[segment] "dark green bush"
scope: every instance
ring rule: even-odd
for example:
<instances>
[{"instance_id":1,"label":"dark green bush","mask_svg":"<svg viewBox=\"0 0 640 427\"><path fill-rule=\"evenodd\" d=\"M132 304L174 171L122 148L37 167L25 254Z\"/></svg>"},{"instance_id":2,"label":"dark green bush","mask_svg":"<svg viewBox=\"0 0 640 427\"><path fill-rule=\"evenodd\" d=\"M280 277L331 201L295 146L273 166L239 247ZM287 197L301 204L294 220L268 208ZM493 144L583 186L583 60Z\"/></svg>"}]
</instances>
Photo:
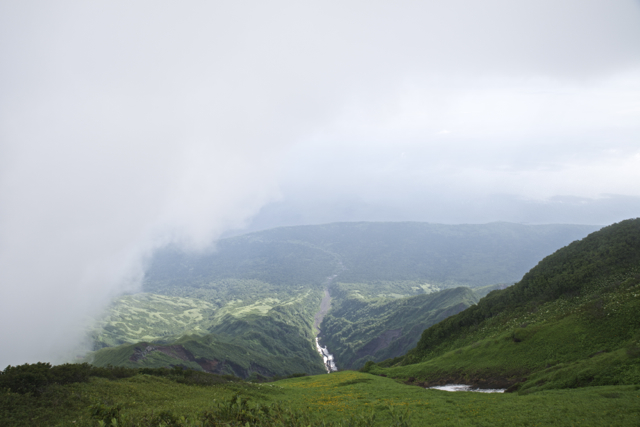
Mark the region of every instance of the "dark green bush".
<instances>
[{"instance_id":1,"label":"dark green bush","mask_svg":"<svg viewBox=\"0 0 640 427\"><path fill-rule=\"evenodd\" d=\"M98 402L90 407L90 411L92 418L105 423L108 425L111 425L113 420L116 420L116 422L121 423L122 419L121 416L122 407L123 408L121 404L111 406Z\"/></svg>"},{"instance_id":2,"label":"dark green bush","mask_svg":"<svg viewBox=\"0 0 640 427\"><path fill-rule=\"evenodd\" d=\"M369 373L372 368L372 367L376 365L376 363L370 360L369 362L368 360L360 370L360 372Z\"/></svg>"},{"instance_id":3,"label":"dark green bush","mask_svg":"<svg viewBox=\"0 0 640 427\"><path fill-rule=\"evenodd\" d=\"M631 358L636 358L640 357L640 346L636 343L629 346L626 351L627 355Z\"/></svg>"},{"instance_id":4,"label":"dark green bush","mask_svg":"<svg viewBox=\"0 0 640 427\"><path fill-rule=\"evenodd\" d=\"M290 375L289 374L288 378L295 378L307 376L307 374L305 373L294 373Z\"/></svg>"},{"instance_id":5,"label":"dark green bush","mask_svg":"<svg viewBox=\"0 0 640 427\"><path fill-rule=\"evenodd\" d=\"M120 366L107 365L106 367L100 367L92 366L90 376L105 378L113 380L131 377L139 373L139 369L128 368Z\"/></svg>"},{"instance_id":6,"label":"dark green bush","mask_svg":"<svg viewBox=\"0 0 640 427\"><path fill-rule=\"evenodd\" d=\"M53 366L48 363L39 362L34 364L27 364L16 366L8 366L4 371L0 372L0 390L7 389L15 393L41 395L48 386L55 384L62 385L80 382L87 382L91 376L114 380L131 377L140 374L150 375L168 378L182 384L208 386L232 381L234 382L242 380L232 375L219 375L177 367L171 368L149 368L135 369L108 365L107 367L96 367L87 363L77 364L65 364Z\"/></svg>"},{"instance_id":7,"label":"dark green bush","mask_svg":"<svg viewBox=\"0 0 640 427\"><path fill-rule=\"evenodd\" d=\"M0 389L8 389L15 393L40 395L49 385L56 384L62 385L79 382L84 382L88 381L92 368L88 363L78 364L66 364L54 366L48 363L39 362L34 364L27 364L16 366L8 366L0 375Z\"/></svg>"}]
</instances>

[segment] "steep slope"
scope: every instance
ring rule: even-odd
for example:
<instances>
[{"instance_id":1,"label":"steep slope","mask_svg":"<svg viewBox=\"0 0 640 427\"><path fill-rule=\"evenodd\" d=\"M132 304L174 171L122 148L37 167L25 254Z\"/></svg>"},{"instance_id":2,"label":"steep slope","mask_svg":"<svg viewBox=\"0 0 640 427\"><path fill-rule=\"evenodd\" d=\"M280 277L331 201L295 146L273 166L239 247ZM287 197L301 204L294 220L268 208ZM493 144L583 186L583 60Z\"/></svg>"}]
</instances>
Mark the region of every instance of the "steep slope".
<instances>
[{"instance_id":1,"label":"steep slope","mask_svg":"<svg viewBox=\"0 0 640 427\"><path fill-rule=\"evenodd\" d=\"M382 362L379 366L368 365L365 369L401 378L412 377L415 381L436 382L451 380L464 380L479 383L502 382L507 383L522 382L516 387L523 391L592 385L640 383L640 279L640 219L633 219L609 226L546 257L517 284L504 290L491 292L476 305L425 330L415 349L403 357Z\"/></svg>"},{"instance_id":2,"label":"steep slope","mask_svg":"<svg viewBox=\"0 0 640 427\"><path fill-rule=\"evenodd\" d=\"M287 292L278 292L270 284L253 280L230 280L218 284L215 289L194 287L174 288L173 292L182 296L172 296L148 293L125 295L115 300L104 315L98 320L92 334L95 349L139 341L159 341L168 342L186 334L205 334L216 331L218 326L232 318L242 318L250 315L259 316L267 316L272 312L283 311L297 313L290 322L306 330L300 332L305 336L312 333L307 318L312 317L321 298L321 289L290 286ZM227 294L225 300L219 297L221 293Z\"/></svg>"},{"instance_id":3,"label":"steep slope","mask_svg":"<svg viewBox=\"0 0 640 427\"><path fill-rule=\"evenodd\" d=\"M477 301L474 293L468 288L459 287L438 292L405 298L375 298L371 299L364 297L358 292L348 293L348 287L339 284L331 288L337 302L321 325L321 342L330 349L343 369L352 369L361 367L368 360L379 361L404 354L415 346L423 330L440 321L465 309Z\"/></svg>"},{"instance_id":4,"label":"steep slope","mask_svg":"<svg viewBox=\"0 0 640 427\"><path fill-rule=\"evenodd\" d=\"M245 378L257 375L268 376L283 376L301 372L312 373L324 373L322 361L315 349L312 319L320 303L322 294L320 290L301 287L291 287L288 293L264 295L273 287L260 281L229 281L238 285L236 297L222 304L219 298L210 298L221 293L202 294L198 288L183 288L181 292L189 297L178 297L145 293L121 297L100 321L100 326L94 330L93 337L97 351L87 356L87 360L98 366L112 365L134 367L184 366L213 373L228 373ZM222 286L222 295L233 291ZM244 295L244 300L239 299L238 295Z\"/></svg>"},{"instance_id":5,"label":"steep slope","mask_svg":"<svg viewBox=\"0 0 640 427\"><path fill-rule=\"evenodd\" d=\"M242 341L240 345L234 344L235 340L223 335L210 334L205 336L189 335L167 344L141 342L102 349L94 353L89 361L93 366L105 367L110 365L131 368L141 368L180 367L217 374L229 374L242 378L256 379L277 376L285 376L298 373L320 374L324 372L323 365L316 360L309 360L303 352L289 351L287 355L276 355L262 351L261 346L249 346ZM268 336L256 330L252 338ZM310 347L309 342L298 343ZM283 332L291 332L284 328Z\"/></svg>"},{"instance_id":6,"label":"steep slope","mask_svg":"<svg viewBox=\"0 0 640 427\"><path fill-rule=\"evenodd\" d=\"M101 349L90 354L86 360L97 366L150 367L181 366L218 374L231 374L244 378L250 378L259 375L267 377L290 375L296 373L318 374L324 372L323 363L314 349L312 326L308 321L310 314L306 311L308 307L315 306L315 300L311 296L308 301L292 302L273 306L263 313L250 310L226 315L212 321L213 325L204 333L188 334L147 341L137 342Z\"/></svg>"},{"instance_id":7,"label":"steep slope","mask_svg":"<svg viewBox=\"0 0 640 427\"><path fill-rule=\"evenodd\" d=\"M187 333L193 333L206 334L214 322L216 305L202 299L190 298L172 297L147 293L141 293L132 295L125 295L119 298L110 306L105 314L98 321L91 334L95 349L140 341L155 341L175 338Z\"/></svg>"}]
</instances>

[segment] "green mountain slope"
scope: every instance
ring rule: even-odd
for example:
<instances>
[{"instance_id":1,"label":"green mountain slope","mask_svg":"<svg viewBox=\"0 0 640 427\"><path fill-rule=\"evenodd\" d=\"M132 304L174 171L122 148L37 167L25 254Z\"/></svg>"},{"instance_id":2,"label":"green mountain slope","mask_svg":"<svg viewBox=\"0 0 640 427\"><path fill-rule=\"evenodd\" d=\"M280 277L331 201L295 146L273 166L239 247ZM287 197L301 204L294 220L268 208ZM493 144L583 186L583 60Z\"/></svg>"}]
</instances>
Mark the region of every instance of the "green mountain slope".
<instances>
[{"instance_id":1,"label":"green mountain slope","mask_svg":"<svg viewBox=\"0 0 640 427\"><path fill-rule=\"evenodd\" d=\"M131 368L154 368L178 366L199 371L218 374L229 374L243 378L261 378L290 375L296 373L320 374L325 372L322 364L311 351L310 341L301 341L294 338L288 339L289 343L305 346L298 350L294 347L282 353L267 344L266 348L272 351L265 351L264 342L270 342L280 346L281 342L263 330L254 329L249 343L223 335L211 334L204 336L186 336L167 344L141 342L102 349L94 353L90 361L92 365L103 367L110 365ZM278 330L283 333L291 333L291 329L279 324L272 324L268 331Z\"/></svg>"},{"instance_id":2,"label":"green mountain slope","mask_svg":"<svg viewBox=\"0 0 640 427\"><path fill-rule=\"evenodd\" d=\"M291 287L285 292L277 292L270 284L253 280L230 280L222 283L215 289L191 287L174 287L172 296L148 293L123 296L114 301L105 314L98 320L92 334L95 349L139 341L155 341L168 342L188 333L201 335L217 331L218 326L232 318L242 318L250 315L267 316L274 310L296 313L290 323L297 325L305 330L300 332L305 336L311 334L311 328L308 321L313 316L321 298L321 289L298 287ZM232 297L222 301L218 296L221 292L229 293ZM235 295L227 289L237 285Z\"/></svg>"},{"instance_id":3,"label":"green mountain slope","mask_svg":"<svg viewBox=\"0 0 640 427\"><path fill-rule=\"evenodd\" d=\"M154 341L179 337L186 333L194 333L207 334L209 327L213 326L216 306L202 299L174 297L145 293L122 296L115 301L98 321L92 335L95 349L140 341Z\"/></svg>"},{"instance_id":4,"label":"green mountain slope","mask_svg":"<svg viewBox=\"0 0 640 427\"><path fill-rule=\"evenodd\" d=\"M292 287L287 294L281 293L265 297L263 292L272 288L257 281L230 281L239 285L238 289L246 299L230 299L223 305L197 288L178 288L185 297L169 296L145 293L121 297L100 321L100 326L93 331L93 338L97 350L89 355L86 359L96 366L156 367L169 366L184 366L213 373L230 374L245 378L257 375L268 376L284 376L299 372L324 373L322 361L315 348L313 318L322 297L320 289Z\"/></svg>"},{"instance_id":5,"label":"green mountain slope","mask_svg":"<svg viewBox=\"0 0 640 427\"><path fill-rule=\"evenodd\" d=\"M103 348L90 354L86 360L97 366L123 366L131 368L148 367L182 366L197 370L220 374L231 374L244 378L254 377L258 375L267 377L288 375L301 372L316 374L324 372L323 364L314 347L312 325L308 319L314 314L307 311L308 307L314 307L319 304L318 294L309 294L308 298L271 307L264 305L257 306L266 312L251 310L257 305L241 306L243 310L236 310L235 315L226 310L226 314L220 318L213 316L209 319L211 325L205 333L188 334L147 341L124 344L114 347ZM159 297L151 294L151 298Z\"/></svg>"},{"instance_id":6,"label":"green mountain slope","mask_svg":"<svg viewBox=\"0 0 640 427\"><path fill-rule=\"evenodd\" d=\"M356 291L348 292L349 286L339 284L331 288L337 302L321 324L321 343L329 348L339 363L339 368L348 369L359 368L368 360L378 361L402 355L415 346L421 335L423 330L447 317L457 313L477 302L475 295L469 288L460 287L433 293L398 299L380 298L368 299Z\"/></svg>"},{"instance_id":7,"label":"green mountain slope","mask_svg":"<svg viewBox=\"0 0 640 427\"><path fill-rule=\"evenodd\" d=\"M476 305L425 330L417 346L404 357L382 362L380 367L369 365L365 368L374 372L428 382L463 380L479 383L502 382L506 384L520 381L520 391L593 385L640 383L640 254L640 219L633 219L609 226L546 257L517 284L504 290L491 292Z\"/></svg>"},{"instance_id":8,"label":"green mountain slope","mask_svg":"<svg viewBox=\"0 0 640 427\"><path fill-rule=\"evenodd\" d=\"M339 366L354 366L366 360L375 360L400 354L378 346L372 354L361 349L387 331L393 331L394 348L401 348L403 352L415 344L421 330L435 321L462 308L437 307L420 298L402 302L394 299L421 296L434 291L461 285L478 287L478 293L486 292L488 286L517 279L544 255L593 229L587 226L528 226L504 223L454 226L419 223L342 223L325 225L281 228L221 240L213 251L195 254L168 247L154 255L146 274L143 293L121 297L98 322L92 334L95 349L124 345L121 356L94 355L97 364L117 359L129 366L196 365L197 355L174 357L172 351L154 351L152 356L137 358L135 347L180 345L183 335L192 340L208 339L211 350L205 358L226 367L233 361L224 354L234 354L242 368L228 368L237 375L285 375L301 371L312 373L321 368L321 360L315 349L313 320L326 287L337 281L371 302L373 310L360 306L361 321L355 322L340 314L333 317L344 319L332 329L338 336L329 351L345 355L344 362L337 358ZM375 321L380 330L370 327L366 333L352 335L354 342L347 342L344 325L360 327L370 321L369 313L386 313ZM337 292L333 302L334 308L350 305ZM333 339L327 331L323 338ZM396 315L393 310L407 311Z\"/></svg>"}]
</instances>

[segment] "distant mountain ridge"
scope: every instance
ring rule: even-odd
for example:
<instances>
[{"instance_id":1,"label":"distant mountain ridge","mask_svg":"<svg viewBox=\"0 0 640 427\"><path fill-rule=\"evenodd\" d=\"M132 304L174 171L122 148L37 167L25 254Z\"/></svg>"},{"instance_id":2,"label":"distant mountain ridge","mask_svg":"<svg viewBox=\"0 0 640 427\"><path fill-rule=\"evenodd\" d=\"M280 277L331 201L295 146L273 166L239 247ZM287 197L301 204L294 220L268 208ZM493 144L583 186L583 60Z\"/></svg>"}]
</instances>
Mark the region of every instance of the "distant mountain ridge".
<instances>
[{"instance_id":1,"label":"distant mountain ridge","mask_svg":"<svg viewBox=\"0 0 640 427\"><path fill-rule=\"evenodd\" d=\"M181 284L187 281L192 285L229 278L255 279L270 283L289 284L320 283L340 267L339 281L349 283L395 280L422 280L441 285L474 287L518 280L541 259L556 250L600 228L596 226L576 225L526 225L507 223L460 225L446 225L414 222L386 223L358 222L276 228L221 240L214 249L203 254L189 254L169 248L159 252L153 259L145 277L145 290L153 292L158 286Z\"/></svg>"}]
</instances>

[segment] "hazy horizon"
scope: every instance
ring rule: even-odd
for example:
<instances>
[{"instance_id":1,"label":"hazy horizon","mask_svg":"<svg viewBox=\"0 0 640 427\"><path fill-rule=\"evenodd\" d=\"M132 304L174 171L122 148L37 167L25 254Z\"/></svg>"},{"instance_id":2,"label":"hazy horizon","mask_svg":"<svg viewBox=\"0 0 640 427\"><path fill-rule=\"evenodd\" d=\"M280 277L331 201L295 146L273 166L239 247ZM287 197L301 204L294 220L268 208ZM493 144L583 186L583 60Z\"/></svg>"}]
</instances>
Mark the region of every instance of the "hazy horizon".
<instances>
[{"instance_id":1,"label":"hazy horizon","mask_svg":"<svg viewBox=\"0 0 640 427\"><path fill-rule=\"evenodd\" d=\"M120 292L138 290L146 262L156 248L171 243L195 250L209 246L221 236L277 226L342 221L422 221L436 223L483 223L487 222L609 224L640 214L640 1L569 0L529 2L456 0L449 2L276 2L188 3L111 1L107 3L23 1L0 4L0 282L1 342L0 365L62 359L82 349L86 322Z\"/></svg>"}]
</instances>

